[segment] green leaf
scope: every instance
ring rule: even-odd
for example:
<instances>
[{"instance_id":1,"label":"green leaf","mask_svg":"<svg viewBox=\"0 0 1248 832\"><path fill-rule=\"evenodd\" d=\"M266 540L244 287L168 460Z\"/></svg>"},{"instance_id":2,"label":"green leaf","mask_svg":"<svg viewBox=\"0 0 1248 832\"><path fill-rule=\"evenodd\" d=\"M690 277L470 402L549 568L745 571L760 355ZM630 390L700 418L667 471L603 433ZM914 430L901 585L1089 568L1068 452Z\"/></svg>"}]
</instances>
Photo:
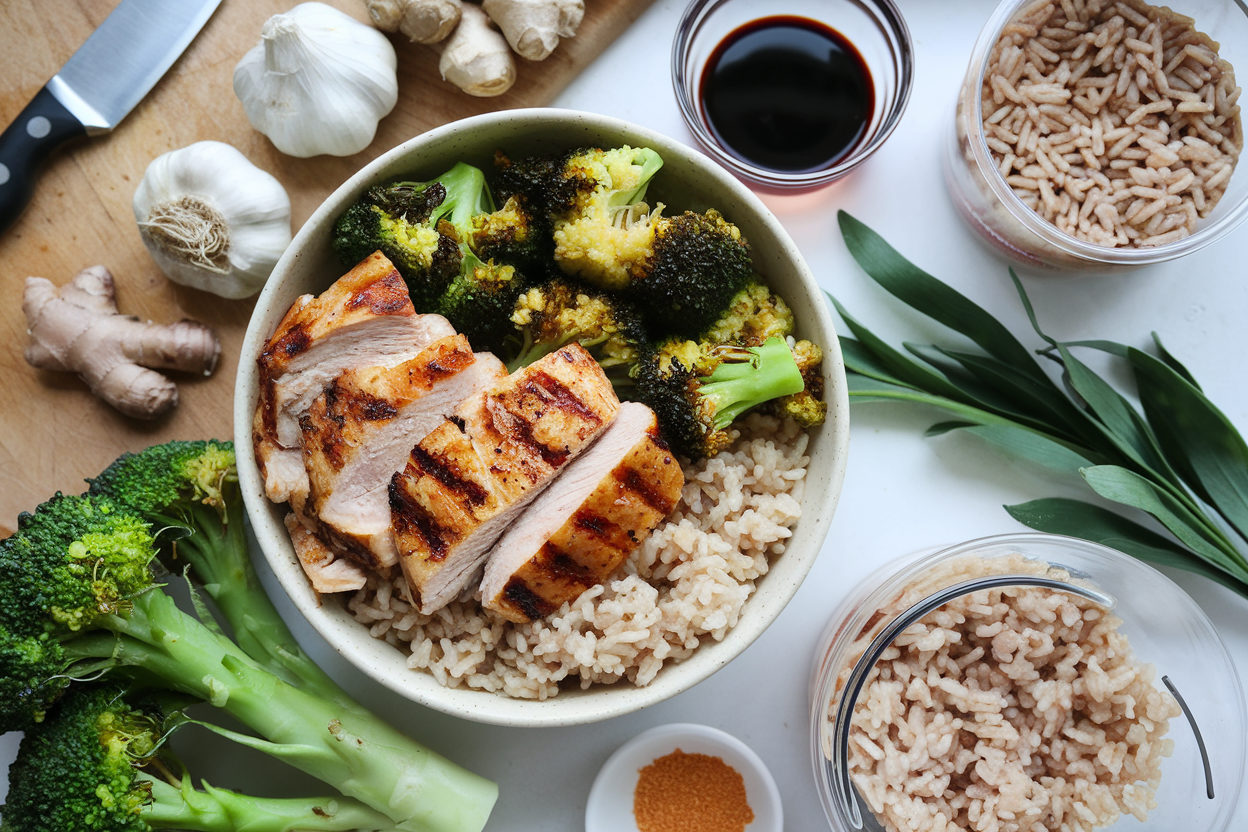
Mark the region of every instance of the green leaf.
<instances>
[{"instance_id":1,"label":"green leaf","mask_svg":"<svg viewBox=\"0 0 1248 832\"><path fill-rule=\"evenodd\" d=\"M975 406L988 410L1008 419L1041 430L1051 430L1050 424L1043 419L1035 416L1025 408L1021 408L998 388L982 381L938 347L905 342L905 347L913 354L937 369L968 395ZM984 360L993 361L989 356Z\"/></svg>"},{"instance_id":2,"label":"green leaf","mask_svg":"<svg viewBox=\"0 0 1248 832\"><path fill-rule=\"evenodd\" d=\"M1156 438L1128 401L1107 382L1075 357L1064 344L1058 344L1058 350L1072 386L1099 420L1103 435L1130 460L1178 485L1178 478L1163 459Z\"/></svg>"},{"instance_id":3,"label":"green leaf","mask_svg":"<svg viewBox=\"0 0 1248 832\"><path fill-rule=\"evenodd\" d=\"M1198 390L1202 390L1200 386L1187 368L1166 349L1159 336L1156 332L1152 332L1151 334L1158 352L1160 359L1167 365Z\"/></svg>"},{"instance_id":4,"label":"green leaf","mask_svg":"<svg viewBox=\"0 0 1248 832\"><path fill-rule=\"evenodd\" d=\"M1128 358L1134 371L1141 402L1166 456L1186 482L1208 503L1214 506L1242 537L1248 530L1248 446L1227 417L1194 386L1164 362L1138 350L1131 350Z\"/></svg>"},{"instance_id":5,"label":"green leaf","mask_svg":"<svg viewBox=\"0 0 1248 832\"><path fill-rule=\"evenodd\" d=\"M968 426L965 430L1007 453L1064 473L1077 474L1081 468L1094 466L1095 462L1076 450L1043 434L1009 425Z\"/></svg>"},{"instance_id":6,"label":"green leaf","mask_svg":"<svg viewBox=\"0 0 1248 832\"><path fill-rule=\"evenodd\" d=\"M1104 508L1080 501L1060 498L1049 498L1004 507L1011 516L1022 524L1038 531L1075 537L1108 546L1150 563L1182 569L1213 580L1248 598L1248 584L1211 566L1190 552L1148 529Z\"/></svg>"},{"instance_id":7,"label":"green leaf","mask_svg":"<svg viewBox=\"0 0 1248 832\"><path fill-rule=\"evenodd\" d=\"M1186 546L1209 562L1240 580L1248 581L1248 571L1238 553L1217 539L1216 534L1205 520L1199 517L1178 501L1175 497L1140 475L1119 466L1102 465L1083 469L1081 473L1088 484L1099 494L1109 500L1145 511L1157 519Z\"/></svg>"},{"instance_id":8,"label":"green leaf","mask_svg":"<svg viewBox=\"0 0 1248 832\"><path fill-rule=\"evenodd\" d=\"M840 344L844 363L847 371L858 373L887 382L904 386L910 386L890 374L878 361L874 355L867 350L865 346L858 341L844 336L839 336L838 340Z\"/></svg>"},{"instance_id":9,"label":"green leaf","mask_svg":"<svg viewBox=\"0 0 1248 832\"><path fill-rule=\"evenodd\" d=\"M963 421L948 421L935 424L929 427L924 434L925 438L929 438L936 437L955 430L976 427L975 423Z\"/></svg>"},{"instance_id":10,"label":"green leaf","mask_svg":"<svg viewBox=\"0 0 1248 832\"><path fill-rule=\"evenodd\" d=\"M946 397L966 401L966 395L944 377L909 359L865 328L830 294L825 293L849 328L869 353L875 357L877 366L894 379L902 383Z\"/></svg>"},{"instance_id":11,"label":"green leaf","mask_svg":"<svg viewBox=\"0 0 1248 832\"><path fill-rule=\"evenodd\" d=\"M838 221L848 249L863 270L889 292L913 308L969 338L991 355L1044 383L1051 382L1026 348L992 315L949 286L913 265L871 229L844 211L838 211Z\"/></svg>"},{"instance_id":12,"label":"green leaf","mask_svg":"<svg viewBox=\"0 0 1248 832\"><path fill-rule=\"evenodd\" d=\"M1056 346L1056 341L1045 333L1040 327L1032 305L1023 285L1011 266L1008 272L1015 286L1020 298L1020 300L1036 334L1052 346Z\"/></svg>"},{"instance_id":13,"label":"green leaf","mask_svg":"<svg viewBox=\"0 0 1248 832\"><path fill-rule=\"evenodd\" d=\"M894 401L904 401L937 407L977 424L1014 424L1011 421L988 411L943 397L933 395L856 373L848 373L847 378L847 389L851 403Z\"/></svg>"}]
</instances>

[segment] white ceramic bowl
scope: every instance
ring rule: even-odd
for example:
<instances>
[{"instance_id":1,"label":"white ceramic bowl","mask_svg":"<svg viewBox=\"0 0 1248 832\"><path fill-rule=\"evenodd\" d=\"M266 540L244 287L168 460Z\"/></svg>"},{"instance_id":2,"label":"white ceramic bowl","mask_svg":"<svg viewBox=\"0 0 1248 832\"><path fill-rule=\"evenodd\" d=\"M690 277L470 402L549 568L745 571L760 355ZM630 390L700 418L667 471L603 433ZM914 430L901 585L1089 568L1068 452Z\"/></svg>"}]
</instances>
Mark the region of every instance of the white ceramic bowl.
<instances>
[{"instance_id":1,"label":"white ceramic bowl","mask_svg":"<svg viewBox=\"0 0 1248 832\"><path fill-rule=\"evenodd\" d=\"M748 803L755 817L748 827L749 832L782 832L784 825L780 793L772 776L761 758L740 740L724 731L705 725L684 723L656 726L636 736L611 755L600 770L591 788L586 804L585 832L639 832L634 810L634 797L640 778L640 770L658 759L679 750L687 754L702 754L719 758L742 776Z\"/></svg>"},{"instance_id":2,"label":"white ceramic bowl","mask_svg":"<svg viewBox=\"0 0 1248 832\"><path fill-rule=\"evenodd\" d=\"M822 547L838 499L846 463L849 412L842 358L824 297L804 261L782 226L754 194L705 156L672 139L620 120L572 111L535 109L505 111L474 117L436 128L399 146L364 167L326 199L298 232L260 295L244 340L236 385L234 418L240 483L257 540L276 577L310 624L337 650L364 673L403 696L446 713L481 722L519 726L548 726L586 723L625 714L669 698L711 675L750 645L779 614L798 589ZM808 452L811 458L801 517L786 552L776 560L745 606L740 622L719 642L709 641L683 662L665 667L649 685L638 688L626 683L567 691L544 701L519 700L492 693L443 687L429 674L407 668L403 652L374 637L333 598L320 605L298 563L283 524L284 507L268 502L251 452L251 424L258 392L255 358L290 304L302 293L319 294L345 271L329 247L332 225L337 216L370 185L400 177L430 179L462 160L490 172L495 149L504 148L511 156L555 152L582 146L612 147L624 144L651 147L661 154L665 165L653 181L648 195L675 210L716 208L738 225L750 243L756 267L793 307L798 333L823 347L826 397L830 408L827 423L813 431Z\"/></svg>"}]
</instances>

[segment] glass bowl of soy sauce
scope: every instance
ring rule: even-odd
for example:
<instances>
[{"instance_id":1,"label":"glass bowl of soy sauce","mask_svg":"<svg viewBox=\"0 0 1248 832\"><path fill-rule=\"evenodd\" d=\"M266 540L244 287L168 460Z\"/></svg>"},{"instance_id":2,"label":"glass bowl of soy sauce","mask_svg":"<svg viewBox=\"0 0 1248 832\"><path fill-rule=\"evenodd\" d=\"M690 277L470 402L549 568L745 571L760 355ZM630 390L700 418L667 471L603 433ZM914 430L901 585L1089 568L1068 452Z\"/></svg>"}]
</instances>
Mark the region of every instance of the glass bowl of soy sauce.
<instances>
[{"instance_id":1,"label":"glass bowl of soy sauce","mask_svg":"<svg viewBox=\"0 0 1248 832\"><path fill-rule=\"evenodd\" d=\"M891 135L906 107L913 81L913 51L908 27L892 0L772 0L764 4L753 0L693 0L684 12L673 42L672 69L676 97L686 123L706 153L757 191L791 194L818 189L846 175L869 157Z\"/></svg>"}]
</instances>

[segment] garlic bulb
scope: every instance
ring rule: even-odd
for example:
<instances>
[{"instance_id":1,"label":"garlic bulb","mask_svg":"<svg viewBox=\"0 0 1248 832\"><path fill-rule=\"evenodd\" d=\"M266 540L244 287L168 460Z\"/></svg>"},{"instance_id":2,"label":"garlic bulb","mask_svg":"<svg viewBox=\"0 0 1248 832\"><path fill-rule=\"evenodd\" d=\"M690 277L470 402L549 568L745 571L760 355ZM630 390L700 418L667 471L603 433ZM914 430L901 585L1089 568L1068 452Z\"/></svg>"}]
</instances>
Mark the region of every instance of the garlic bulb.
<instances>
[{"instance_id":1,"label":"garlic bulb","mask_svg":"<svg viewBox=\"0 0 1248 832\"><path fill-rule=\"evenodd\" d=\"M133 208L144 243L159 267L171 281L235 300L258 293L291 240L291 203L285 190L273 176L253 165L243 154L230 145L214 141L203 141L161 155L150 163L134 195Z\"/></svg>"},{"instance_id":2,"label":"garlic bulb","mask_svg":"<svg viewBox=\"0 0 1248 832\"><path fill-rule=\"evenodd\" d=\"M234 70L234 89L252 126L266 135L281 152L300 158L324 154L346 156L360 152L372 142L379 120L392 110L397 100L396 54L392 45L382 33L327 5L310 1L269 19L263 26L261 43L244 55Z\"/></svg>"}]
</instances>

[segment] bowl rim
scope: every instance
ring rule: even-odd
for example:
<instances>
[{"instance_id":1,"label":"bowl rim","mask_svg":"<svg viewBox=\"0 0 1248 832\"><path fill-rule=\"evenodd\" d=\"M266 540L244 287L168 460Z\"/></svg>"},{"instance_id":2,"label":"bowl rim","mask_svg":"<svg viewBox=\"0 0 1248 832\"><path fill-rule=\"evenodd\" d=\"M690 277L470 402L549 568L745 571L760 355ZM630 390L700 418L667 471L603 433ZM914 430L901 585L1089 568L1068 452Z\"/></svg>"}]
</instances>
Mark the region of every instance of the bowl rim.
<instances>
[{"instance_id":1,"label":"bowl rim","mask_svg":"<svg viewBox=\"0 0 1248 832\"><path fill-rule=\"evenodd\" d=\"M595 686L616 696L577 696L583 692L568 690L545 700L516 699L500 693L440 686L426 673L406 668L403 653L385 641L371 637L366 626L351 618L343 605L336 605L351 626L325 612L290 550L276 552L263 538L275 532L272 505L266 498L252 454L240 454L239 479L251 525L264 558L296 609L328 644L365 675L407 699L448 714L483 723L524 727L564 726L594 722L636 711L681 693L713 674L751 645L791 601L814 562L827 535L843 484L849 440L849 408L842 356L827 304L815 303L809 311L820 331L828 334L823 347L826 374L840 381L824 391L830 415L818 439L830 458L826 493L813 496L806 488L803 516L812 546L778 590L766 596L771 602L742 617L722 640L706 642L695 656L666 668L647 686ZM257 394L257 368L254 360L290 301L279 303L281 283L295 268L309 241L322 231L329 218L397 162L430 147L440 150L452 137L510 123L531 129L547 124L629 136L638 143L662 148L672 164L692 164L699 175L732 192L744 210L753 212L794 267L794 279L805 286L810 297L819 298L820 287L783 226L754 193L696 149L650 129L610 116L552 108L526 108L491 112L448 123L407 140L368 163L333 191L304 222L258 297L243 340L234 401L234 443L239 450L252 448L251 428ZM431 679L436 688L409 682L420 675ZM386 654L371 655L363 645L385 647ZM754 602L765 583L746 602Z\"/></svg>"},{"instance_id":2,"label":"bowl rim","mask_svg":"<svg viewBox=\"0 0 1248 832\"><path fill-rule=\"evenodd\" d=\"M1222 216L1203 224L1193 234L1170 243L1151 247L1107 247L1084 241L1061 231L1023 203L1008 186L992 159L983 128L984 120L982 90L989 57L1000 37L1001 32L1017 11L1032 0L1002 0L982 28L973 48L964 83L969 89L964 92L973 98L967 133L967 144L993 195L1012 217L1028 231L1064 253L1105 267L1120 266L1133 267L1165 262L1199 250L1223 238L1248 218L1248 191L1236 205L1230 205ZM1248 10L1242 3L1235 3L1247 14Z\"/></svg>"}]
</instances>

